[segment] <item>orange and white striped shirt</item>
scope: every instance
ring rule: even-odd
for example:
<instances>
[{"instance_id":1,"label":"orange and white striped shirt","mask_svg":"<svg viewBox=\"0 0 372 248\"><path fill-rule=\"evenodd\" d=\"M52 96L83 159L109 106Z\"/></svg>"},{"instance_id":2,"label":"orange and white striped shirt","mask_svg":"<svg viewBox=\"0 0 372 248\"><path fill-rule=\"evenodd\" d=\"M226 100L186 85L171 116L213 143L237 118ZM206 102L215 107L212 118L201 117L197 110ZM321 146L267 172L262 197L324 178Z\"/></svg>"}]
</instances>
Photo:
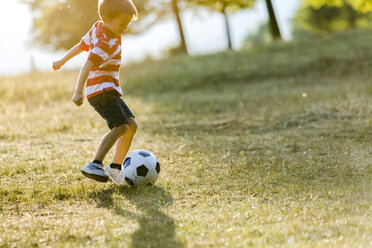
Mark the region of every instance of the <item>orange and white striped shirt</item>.
<instances>
[{"instance_id":1,"label":"orange and white striped shirt","mask_svg":"<svg viewBox=\"0 0 372 248\"><path fill-rule=\"evenodd\" d=\"M88 99L101 93L104 91L115 90L122 96L122 91L119 82L119 72L121 64L121 36L115 36L111 31L104 27L102 21L98 21L93 26L89 32L81 39L80 46L82 49L89 52L88 60L92 61L94 64L88 76L86 84L85 93Z\"/></svg>"}]
</instances>

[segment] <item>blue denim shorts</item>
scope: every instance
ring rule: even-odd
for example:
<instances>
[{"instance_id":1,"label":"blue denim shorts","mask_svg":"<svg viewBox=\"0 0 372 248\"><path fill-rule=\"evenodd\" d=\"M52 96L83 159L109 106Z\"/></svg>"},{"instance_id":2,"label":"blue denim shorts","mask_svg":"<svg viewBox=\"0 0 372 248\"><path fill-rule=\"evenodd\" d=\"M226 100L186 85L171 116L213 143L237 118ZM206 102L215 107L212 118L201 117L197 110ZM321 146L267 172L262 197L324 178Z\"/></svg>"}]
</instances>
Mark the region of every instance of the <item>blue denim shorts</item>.
<instances>
[{"instance_id":1,"label":"blue denim shorts","mask_svg":"<svg viewBox=\"0 0 372 248\"><path fill-rule=\"evenodd\" d=\"M106 120L107 124L110 129L120 126L124 124L129 124L128 118L132 117L134 118L135 116L124 101L120 96L118 92L114 90L106 91L102 93L93 97L89 98L88 101L93 108L100 114L102 118Z\"/></svg>"}]
</instances>

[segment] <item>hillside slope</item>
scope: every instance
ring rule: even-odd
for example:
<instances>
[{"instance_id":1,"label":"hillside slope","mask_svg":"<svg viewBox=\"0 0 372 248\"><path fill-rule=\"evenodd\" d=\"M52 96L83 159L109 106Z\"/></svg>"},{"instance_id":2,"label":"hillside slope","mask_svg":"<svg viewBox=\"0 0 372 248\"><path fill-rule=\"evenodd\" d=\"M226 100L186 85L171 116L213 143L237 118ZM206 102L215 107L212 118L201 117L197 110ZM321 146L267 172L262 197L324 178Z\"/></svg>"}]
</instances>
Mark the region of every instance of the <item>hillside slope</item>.
<instances>
[{"instance_id":1,"label":"hillside slope","mask_svg":"<svg viewBox=\"0 0 372 248\"><path fill-rule=\"evenodd\" d=\"M83 177L79 170L93 155L100 139L107 130L106 125L86 102L79 109L70 101L78 73L63 71L55 73L35 74L1 79L0 92L0 246L9 247L51 246L62 247L265 247L369 247L371 243L372 129L372 45L372 35L365 31L343 34L329 39L311 40L300 43L280 43L251 50L194 57L181 56L124 67L121 74L125 100L133 110L139 125L132 148L151 150L161 160L161 174L155 186L131 188L98 183ZM109 163L113 153L109 153L105 162Z\"/></svg>"}]
</instances>

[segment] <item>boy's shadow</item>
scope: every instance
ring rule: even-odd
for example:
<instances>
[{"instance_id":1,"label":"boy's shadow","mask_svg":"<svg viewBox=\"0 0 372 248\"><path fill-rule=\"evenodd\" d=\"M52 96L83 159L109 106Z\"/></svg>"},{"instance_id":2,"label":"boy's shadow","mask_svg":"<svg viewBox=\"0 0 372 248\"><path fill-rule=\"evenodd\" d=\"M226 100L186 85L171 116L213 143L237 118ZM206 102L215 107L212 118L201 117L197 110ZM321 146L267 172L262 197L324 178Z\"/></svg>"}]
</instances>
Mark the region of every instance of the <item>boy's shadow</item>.
<instances>
[{"instance_id":1,"label":"boy's shadow","mask_svg":"<svg viewBox=\"0 0 372 248\"><path fill-rule=\"evenodd\" d=\"M117 214L123 216L132 218L137 220L140 226L132 235L132 242L130 247L136 248L141 247L164 247L180 248L185 246L177 240L174 220L160 210L162 207L173 204L173 198L168 192L157 186L131 187L121 187L113 186L108 189L91 194L90 197L98 200L98 207L104 207L114 211ZM134 213L121 208L118 204L113 201L112 196L115 192L121 195L131 202L136 205L141 212L141 214Z\"/></svg>"}]
</instances>

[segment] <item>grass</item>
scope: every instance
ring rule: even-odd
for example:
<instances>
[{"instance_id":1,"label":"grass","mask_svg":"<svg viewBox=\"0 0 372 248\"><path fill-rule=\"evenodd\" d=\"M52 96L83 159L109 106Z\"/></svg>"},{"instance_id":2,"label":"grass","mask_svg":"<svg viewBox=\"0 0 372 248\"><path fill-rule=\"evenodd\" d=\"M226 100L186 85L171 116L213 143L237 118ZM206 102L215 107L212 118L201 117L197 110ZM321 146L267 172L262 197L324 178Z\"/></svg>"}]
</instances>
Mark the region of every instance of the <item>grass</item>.
<instances>
[{"instance_id":1,"label":"grass","mask_svg":"<svg viewBox=\"0 0 372 248\"><path fill-rule=\"evenodd\" d=\"M99 140L108 128L87 103L77 109L70 100L78 72L41 73L1 79L0 90L0 247L270 247L369 247L372 243L371 173L372 121L371 47L372 35L365 32L343 34L332 38L307 41L303 43L280 43L251 50L196 57L175 57L161 61L149 61L139 65L128 65L121 74L126 101L135 112L139 127L132 149L145 149L154 152L161 161L162 171L156 186L135 188L117 187L110 183L102 184L83 177L79 171L80 167L92 158ZM110 152L105 162L107 163L114 153Z\"/></svg>"}]
</instances>

